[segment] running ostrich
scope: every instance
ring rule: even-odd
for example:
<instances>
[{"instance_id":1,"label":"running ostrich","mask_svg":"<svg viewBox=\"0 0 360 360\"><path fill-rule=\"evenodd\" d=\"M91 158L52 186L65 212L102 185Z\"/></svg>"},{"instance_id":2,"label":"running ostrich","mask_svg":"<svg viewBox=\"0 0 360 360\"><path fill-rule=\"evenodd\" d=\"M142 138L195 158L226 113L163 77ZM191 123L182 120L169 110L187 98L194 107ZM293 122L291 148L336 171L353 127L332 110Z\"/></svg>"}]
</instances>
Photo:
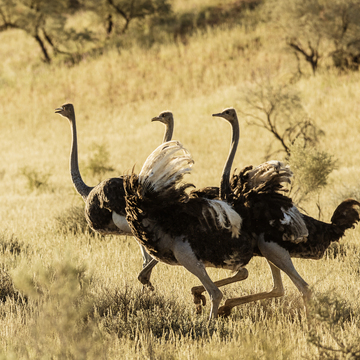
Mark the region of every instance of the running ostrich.
<instances>
[{"instance_id":1,"label":"running ostrich","mask_svg":"<svg viewBox=\"0 0 360 360\"><path fill-rule=\"evenodd\" d=\"M171 140L172 138L174 127L174 120L173 113L168 110L162 112L157 116L150 121L159 121L165 125L165 131L164 135L163 142L164 143ZM209 186L201 189L193 190L189 193L191 197L204 197L208 199L219 199L219 187L215 186Z\"/></svg>"},{"instance_id":2,"label":"running ostrich","mask_svg":"<svg viewBox=\"0 0 360 360\"><path fill-rule=\"evenodd\" d=\"M127 220L137 241L144 246L155 259L171 265L182 265L190 272L197 276L210 296L211 302L210 318L216 318L222 294L218 287L224 285L221 281L213 283L206 272L206 267L213 267L227 269L238 272L232 279L240 280L247 276L247 271L243 268L253 256L254 240L247 227L242 225L242 218L226 202L201 196L193 196L193 192L187 193L186 189L192 185L182 183L183 175L191 171L192 160L188 152L176 140L161 145L148 157L138 176L134 174L124 179ZM260 166L252 172L253 183L249 187L262 185L262 192L277 194L281 183L289 177L290 171L277 161L264 166ZM292 234L298 233L299 238L307 234L307 230L300 217L300 213L295 211L291 202L288 198L284 197L284 208L281 212L282 217L287 219L281 226ZM232 141L231 148L224 172L230 171L237 145L237 141ZM178 156L174 155L179 151L183 154ZM277 168L285 169L276 172ZM292 229L295 225L299 229Z\"/></svg>"},{"instance_id":3,"label":"running ostrich","mask_svg":"<svg viewBox=\"0 0 360 360\"><path fill-rule=\"evenodd\" d=\"M55 109L55 112L69 120L72 132L72 141L70 159L70 171L73 184L76 190L81 196L85 203L85 217L90 227L97 232L101 234L132 235L131 229L126 221L125 204L125 194L123 186L123 177L117 177L108 179L103 181L94 187L90 187L85 184L80 173L78 162L77 133L74 106L69 103ZM142 246L140 246L143 259L143 268L153 259L145 250ZM164 141L170 140L172 135L172 130L167 129ZM164 123L167 128L172 125L169 123ZM141 274L139 280L143 283L147 281L141 279ZM151 284L147 287L151 288Z\"/></svg>"},{"instance_id":4,"label":"running ostrich","mask_svg":"<svg viewBox=\"0 0 360 360\"><path fill-rule=\"evenodd\" d=\"M161 112L158 116L151 118L151 122L158 121L165 125L165 130L163 142L171 141L172 137L174 128L174 120L173 113L168 110ZM151 272L158 262L154 257L143 269L140 273L138 277L139 281L146 287L152 289L154 288L150 281ZM209 186L201 189L196 190L192 190L189 195L191 197L204 197L208 199L219 199L219 187L212 186L214 187ZM237 279L241 280L247 277L247 273L246 269L240 269L236 275Z\"/></svg>"},{"instance_id":5,"label":"running ostrich","mask_svg":"<svg viewBox=\"0 0 360 360\"><path fill-rule=\"evenodd\" d=\"M229 315L233 307L249 302L267 298L280 297L284 295L284 289L280 269L286 273L303 296L306 312L308 313L307 304L311 297L311 292L308 285L297 272L292 262L291 257L307 259L320 259L331 243L335 241L339 241L347 229L353 228L359 220L359 211L360 203L353 199L348 199L342 202L335 210L329 223L323 222L301 213L301 220L296 216L292 219L298 219L299 223L293 227L285 226L289 218L285 213L284 205L288 200L288 213L299 213L289 198L279 193L283 190L280 185L277 194L267 192L265 183L255 184L254 182L259 176L260 172L250 166L242 170L238 174L234 173L230 181L230 168L223 172L220 194L222 199L226 199L243 218L243 226L250 232L255 235L254 255L265 257L271 269L273 280L273 287L271 291L226 300L225 305L218 309L220 315ZM238 143L239 139L239 123L235 109L229 108L220 113L212 115L225 119L231 124L233 142ZM201 311L200 299L205 303L202 293L204 289L201 285L192 289L197 310ZM240 280L234 278L228 278L218 282L220 287ZM307 230L301 236L302 227L304 222ZM278 184L289 181L285 177L282 182L277 179Z\"/></svg>"},{"instance_id":6,"label":"running ostrich","mask_svg":"<svg viewBox=\"0 0 360 360\"><path fill-rule=\"evenodd\" d=\"M251 236L241 228L242 220L238 213L234 211L230 205L223 201L201 197L191 197L185 190L193 185L183 182L183 176L191 171L193 161L187 150L177 141L172 141L160 145L146 160L138 176L134 172L128 177L124 177L124 183L127 220L136 239L155 259L170 265L179 265L183 266L200 280L210 297L211 301L210 319L217 317L218 308L222 297L222 293L206 272L206 267L215 267L237 271L248 263L253 254Z\"/></svg>"},{"instance_id":7,"label":"running ostrich","mask_svg":"<svg viewBox=\"0 0 360 360\"><path fill-rule=\"evenodd\" d=\"M163 143L173 140L172 139L174 128L174 122L173 113L167 110L162 112L157 116L152 118L151 120L152 122L157 121L162 122L165 126L165 131L163 141Z\"/></svg>"}]
</instances>

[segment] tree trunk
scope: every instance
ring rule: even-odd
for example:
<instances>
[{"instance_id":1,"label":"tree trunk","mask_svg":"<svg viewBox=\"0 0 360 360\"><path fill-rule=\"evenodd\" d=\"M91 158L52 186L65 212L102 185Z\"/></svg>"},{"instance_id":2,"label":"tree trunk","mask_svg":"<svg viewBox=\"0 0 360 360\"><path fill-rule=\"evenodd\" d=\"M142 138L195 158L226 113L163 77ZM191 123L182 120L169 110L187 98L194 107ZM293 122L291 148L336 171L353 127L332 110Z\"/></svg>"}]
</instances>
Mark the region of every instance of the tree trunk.
<instances>
[{"instance_id":1,"label":"tree trunk","mask_svg":"<svg viewBox=\"0 0 360 360\"><path fill-rule=\"evenodd\" d=\"M51 63L51 59L48 54L47 50L44 43L38 34L37 33L34 37L36 41L37 41L40 46L44 56L45 60L45 62L50 63Z\"/></svg>"}]
</instances>

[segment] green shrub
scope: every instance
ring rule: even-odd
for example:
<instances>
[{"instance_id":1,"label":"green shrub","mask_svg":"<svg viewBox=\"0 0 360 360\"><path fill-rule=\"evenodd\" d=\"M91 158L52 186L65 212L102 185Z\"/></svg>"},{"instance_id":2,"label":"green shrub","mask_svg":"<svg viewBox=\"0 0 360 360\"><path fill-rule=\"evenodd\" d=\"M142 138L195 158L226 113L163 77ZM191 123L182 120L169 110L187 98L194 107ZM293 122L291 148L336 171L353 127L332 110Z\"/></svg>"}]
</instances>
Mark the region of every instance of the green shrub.
<instances>
[{"instance_id":1,"label":"green shrub","mask_svg":"<svg viewBox=\"0 0 360 360\"><path fill-rule=\"evenodd\" d=\"M106 173L116 170L109 164L110 160L110 154L105 144L99 144L93 143L92 148L92 154L89 160L87 165L85 167L85 171L95 178L100 182L104 177Z\"/></svg>"},{"instance_id":2,"label":"green shrub","mask_svg":"<svg viewBox=\"0 0 360 360\"><path fill-rule=\"evenodd\" d=\"M25 177L26 177L27 181L27 188L31 191L39 190L41 191L49 189L49 184L48 182L51 175L50 171L46 173L35 169L31 169L30 167L26 166L20 169L20 174Z\"/></svg>"},{"instance_id":3,"label":"green shrub","mask_svg":"<svg viewBox=\"0 0 360 360\"><path fill-rule=\"evenodd\" d=\"M332 155L324 151L320 151L313 147L303 147L298 143L296 143L290 147L290 152L289 163L294 174L295 179L294 180L292 195L297 197L297 202L300 202L305 199L308 195L320 192L328 183L328 175L337 167L337 162Z\"/></svg>"}]
</instances>

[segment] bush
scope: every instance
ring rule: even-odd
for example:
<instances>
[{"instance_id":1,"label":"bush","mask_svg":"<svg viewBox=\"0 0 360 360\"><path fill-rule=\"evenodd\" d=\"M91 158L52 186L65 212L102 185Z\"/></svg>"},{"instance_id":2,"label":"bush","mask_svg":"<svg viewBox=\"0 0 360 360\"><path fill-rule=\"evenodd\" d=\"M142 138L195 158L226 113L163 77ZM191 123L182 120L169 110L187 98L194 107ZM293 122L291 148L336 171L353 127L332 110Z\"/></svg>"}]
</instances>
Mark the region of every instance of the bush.
<instances>
[{"instance_id":1,"label":"bush","mask_svg":"<svg viewBox=\"0 0 360 360\"><path fill-rule=\"evenodd\" d=\"M329 0L325 1L313 0L277 1L270 1L269 7L272 7L274 21L281 23L287 38L287 44L294 52L297 58L301 57L311 65L314 75L321 59L328 57L332 58L334 66L343 69L357 70L360 62L360 5L358 1L350 0Z\"/></svg>"},{"instance_id":2,"label":"bush","mask_svg":"<svg viewBox=\"0 0 360 360\"><path fill-rule=\"evenodd\" d=\"M88 163L85 167L85 171L95 178L99 181L103 180L104 176L107 172L111 172L115 170L109 163L110 155L109 151L107 149L105 144L98 144L94 143L92 146L93 151Z\"/></svg>"},{"instance_id":3,"label":"bush","mask_svg":"<svg viewBox=\"0 0 360 360\"><path fill-rule=\"evenodd\" d=\"M93 236L91 237L98 236L96 232L90 228L86 220L84 206L72 206L59 215L55 218L57 225L56 227L57 231L63 234L69 234L76 235L83 234L89 236Z\"/></svg>"},{"instance_id":4,"label":"bush","mask_svg":"<svg viewBox=\"0 0 360 360\"><path fill-rule=\"evenodd\" d=\"M27 250L28 247L18 240L14 234L12 234L5 232L0 232L0 252L4 254L6 253L10 253L12 255L18 255L23 251L27 251L28 249Z\"/></svg>"},{"instance_id":5,"label":"bush","mask_svg":"<svg viewBox=\"0 0 360 360\"><path fill-rule=\"evenodd\" d=\"M32 321L28 324L28 332L18 333L16 339L17 358L29 358L29 348L32 353L30 358L37 359L103 359L106 343L102 337L99 329L88 317L93 305L89 287L90 279L84 266L74 266L71 259L63 260L53 263L46 268L39 266L28 272L27 268L19 268L14 271L14 282L19 289L27 295L30 308L34 309Z\"/></svg>"},{"instance_id":6,"label":"bush","mask_svg":"<svg viewBox=\"0 0 360 360\"><path fill-rule=\"evenodd\" d=\"M291 146L290 151L289 163L294 174L293 195L297 195L297 202L299 203L309 195L321 191L327 184L329 174L336 168L336 164L337 162L334 157L326 152L317 150L315 147L309 147L305 148L298 143Z\"/></svg>"},{"instance_id":7,"label":"bush","mask_svg":"<svg viewBox=\"0 0 360 360\"><path fill-rule=\"evenodd\" d=\"M339 298L332 293L330 293L314 299L312 306L312 315L315 322L313 325L322 325L323 330L320 334L315 330L315 326L309 331L308 341L317 347L319 352L319 359L349 359L354 360L360 358L360 326L358 309L353 309L347 300ZM351 326L355 328L355 333L350 336L344 329ZM329 340L324 340L326 335Z\"/></svg>"},{"instance_id":8,"label":"bush","mask_svg":"<svg viewBox=\"0 0 360 360\"><path fill-rule=\"evenodd\" d=\"M9 298L13 298L16 300L20 299L18 298L23 298L20 294L15 288L12 279L5 269L0 268L0 302L4 302L5 301Z\"/></svg>"},{"instance_id":9,"label":"bush","mask_svg":"<svg viewBox=\"0 0 360 360\"><path fill-rule=\"evenodd\" d=\"M265 129L273 135L274 142L281 146L281 149L271 152L273 142L269 145L266 156L267 160L282 151L286 152L287 156L290 156L290 148L296 142L301 142L304 147L311 145L315 145L319 137L323 133L308 116L302 104L300 94L294 87L283 83L275 84L274 80L270 74L261 75L257 78L254 77L254 84L251 88L247 87L244 91L244 96L246 104L245 109L242 113L247 117L248 124Z\"/></svg>"},{"instance_id":10,"label":"bush","mask_svg":"<svg viewBox=\"0 0 360 360\"><path fill-rule=\"evenodd\" d=\"M27 178L27 188L31 191L39 190L41 191L49 189L49 186L48 181L51 175L51 173L45 173L38 170L30 168L26 166L20 169L20 174Z\"/></svg>"}]
</instances>

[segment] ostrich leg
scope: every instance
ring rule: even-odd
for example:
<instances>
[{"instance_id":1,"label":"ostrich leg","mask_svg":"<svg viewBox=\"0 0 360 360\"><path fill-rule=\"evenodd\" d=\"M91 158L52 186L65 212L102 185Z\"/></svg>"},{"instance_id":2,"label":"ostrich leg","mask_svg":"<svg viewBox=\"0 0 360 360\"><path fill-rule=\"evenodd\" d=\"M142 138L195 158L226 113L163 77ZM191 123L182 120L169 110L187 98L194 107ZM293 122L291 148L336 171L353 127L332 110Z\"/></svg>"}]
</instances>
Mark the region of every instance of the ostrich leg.
<instances>
[{"instance_id":1,"label":"ostrich leg","mask_svg":"<svg viewBox=\"0 0 360 360\"><path fill-rule=\"evenodd\" d=\"M194 298L193 300L196 305L196 312L197 314L201 314L202 310L202 305L205 306L206 304L206 299L204 295L202 294L205 290L206 289L202 286L196 286L191 289L192 294ZM246 268L241 268L234 276L230 277L220 280L214 282L214 283L217 287L221 287L229 284L244 280L248 277L248 272Z\"/></svg>"},{"instance_id":2,"label":"ostrich leg","mask_svg":"<svg viewBox=\"0 0 360 360\"><path fill-rule=\"evenodd\" d=\"M237 298L231 299L226 300L225 305L219 309L219 315L226 316L230 315L231 309L236 306L250 302L269 298L280 297L284 295L284 290L280 270L270 262L268 261L272 273L273 281L273 287L271 291L267 292L258 293L258 294L249 295Z\"/></svg>"},{"instance_id":3,"label":"ostrich leg","mask_svg":"<svg viewBox=\"0 0 360 360\"><path fill-rule=\"evenodd\" d=\"M249 295L238 298L226 300L225 305L219 308L219 315L226 316L230 315L231 309L235 306L246 303L263 299L276 297L280 297L284 295L284 290L281 277L281 273L279 269L270 262L268 261L272 274L273 280L273 287L271 291L259 293L260 294ZM245 279L249 276L247 270L244 268L232 277L225 278L214 283L219 287L240 281ZM192 293L194 296L194 302L197 306L197 313L200 314L201 313L201 309L200 298L205 306L206 303L205 298L202 294L205 290L202 286L192 287Z\"/></svg>"},{"instance_id":4,"label":"ostrich leg","mask_svg":"<svg viewBox=\"0 0 360 360\"><path fill-rule=\"evenodd\" d=\"M265 242L263 236L260 236L258 243L259 248L262 254L267 260L270 266L272 272L274 285L271 291L226 300L225 305L219 308L219 315L223 315L226 316L230 314L232 308L242 304L267 298L280 297L284 295L284 290L282 282L280 270L284 271L302 294L304 301L306 315L308 318L308 306L311 296L311 291L308 285L297 272L293 264L289 253L285 249L274 243Z\"/></svg>"},{"instance_id":5,"label":"ostrich leg","mask_svg":"<svg viewBox=\"0 0 360 360\"><path fill-rule=\"evenodd\" d=\"M154 288L150 281L150 278L152 270L158 262L156 259L152 258L147 264L143 264L145 265L143 269L139 274L138 276L138 280L143 284L143 287L148 289L149 290L153 291L155 289Z\"/></svg>"},{"instance_id":6,"label":"ostrich leg","mask_svg":"<svg viewBox=\"0 0 360 360\"><path fill-rule=\"evenodd\" d=\"M216 285L210 278L206 271L205 267L202 262L197 259L195 255L187 244L182 241L176 243L174 250L174 254L178 262L199 279L208 293L211 301L211 308L209 320L216 318L218 314L219 305L222 299L223 295Z\"/></svg>"}]
</instances>

